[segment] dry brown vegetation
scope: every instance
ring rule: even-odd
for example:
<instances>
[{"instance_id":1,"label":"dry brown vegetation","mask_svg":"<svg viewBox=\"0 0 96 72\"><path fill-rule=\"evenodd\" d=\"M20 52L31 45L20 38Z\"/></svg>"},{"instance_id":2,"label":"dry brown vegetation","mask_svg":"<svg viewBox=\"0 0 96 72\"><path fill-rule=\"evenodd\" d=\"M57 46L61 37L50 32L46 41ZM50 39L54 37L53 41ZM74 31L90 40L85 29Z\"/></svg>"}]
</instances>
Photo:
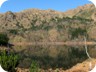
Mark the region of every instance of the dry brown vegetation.
<instances>
[{"instance_id":1,"label":"dry brown vegetation","mask_svg":"<svg viewBox=\"0 0 96 72\"><path fill-rule=\"evenodd\" d=\"M23 46L27 43L38 43L36 42L43 43L47 43L47 42L51 43L58 42L62 43L63 42L67 42L67 44L70 44L70 41L75 42L73 41L80 42L78 41L82 42L85 35L86 35L89 42L88 41L89 45L91 42L89 41L94 40L95 42L96 38L96 34L95 32L96 28L95 15L96 11L94 5L90 4L83 6L76 8L76 9L65 12L60 12L52 10L44 10L32 9L26 10L19 12L15 13L11 12L10 11L2 14L0 14L0 31L8 34L9 39L9 43L17 44L18 43L26 43L22 46L17 46L13 48L16 53L20 54L22 58L21 59L19 66L20 67L25 67L24 69L29 67L31 63L31 60L36 60L40 65L42 70L45 69L50 69L50 70L49 72L53 72L55 71L51 71L55 68L55 69L57 68L60 70L59 68L64 69L68 69L68 70L59 71L62 72L84 72L85 71L87 63L86 65L84 61L84 65L83 67L83 63L77 65L76 64L79 62L81 62L87 59L86 53L85 52L84 47L78 46L74 48L75 47L59 46L52 46L45 44L42 46ZM94 58L95 56L96 58L95 53L93 48L89 50L89 51ZM81 66L80 70L78 67L80 67ZM71 67L75 65L75 67ZM50 67L51 68L53 69L51 70ZM70 58L75 58L73 59ZM84 71L83 69L84 66ZM72 68L70 69L68 68Z\"/></svg>"},{"instance_id":2,"label":"dry brown vegetation","mask_svg":"<svg viewBox=\"0 0 96 72\"><path fill-rule=\"evenodd\" d=\"M9 37L10 37L10 41L11 43L16 42L32 42L36 41L43 42L48 42L53 41L51 42L58 41L64 41L77 40L81 40L83 39L83 35L85 34L87 35L89 40L93 39L94 40L96 39L95 32L96 27L95 26L96 22L95 21L95 10L94 5L90 4L87 5L79 7L76 9L65 12L59 12L52 10L44 10L32 9L26 10L19 12L15 13L11 12L10 11L2 14L0 14L0 31L8 33ZM73 14L70 14L71 13Z\"/></svg>"}]
</instances>

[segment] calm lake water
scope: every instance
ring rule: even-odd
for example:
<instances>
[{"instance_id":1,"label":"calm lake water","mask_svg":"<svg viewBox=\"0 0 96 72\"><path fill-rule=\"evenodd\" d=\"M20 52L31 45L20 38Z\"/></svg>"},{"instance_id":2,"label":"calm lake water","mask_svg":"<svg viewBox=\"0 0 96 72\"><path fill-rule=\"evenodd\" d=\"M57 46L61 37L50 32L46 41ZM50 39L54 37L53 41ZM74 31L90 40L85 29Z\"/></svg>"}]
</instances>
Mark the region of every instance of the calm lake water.
<instances>
[{"instance_id":1,"label":"calm lake water","mask_svg":"<svg viewBox=\"0 0 96 72\"><path fill-rule=\"evenodd\" d=\"M82 62L87 59L88 59L85 49L85 47L83 46L74 46L58 45L30 45L28 46L15 46L13 47L16 53L17 53L21 56L21 60L19 66L22 67L26 67L26 68L30 67L30 65L33 60L37 61L37 62L40 66L42 68L46 68L44 69L49 68L62 68L67 69L71 67L80 62ZM91 57L94 58L96 57L96 47L95 45L93 46L88 46L88 51Z\"/></svg>"}]
</instances>

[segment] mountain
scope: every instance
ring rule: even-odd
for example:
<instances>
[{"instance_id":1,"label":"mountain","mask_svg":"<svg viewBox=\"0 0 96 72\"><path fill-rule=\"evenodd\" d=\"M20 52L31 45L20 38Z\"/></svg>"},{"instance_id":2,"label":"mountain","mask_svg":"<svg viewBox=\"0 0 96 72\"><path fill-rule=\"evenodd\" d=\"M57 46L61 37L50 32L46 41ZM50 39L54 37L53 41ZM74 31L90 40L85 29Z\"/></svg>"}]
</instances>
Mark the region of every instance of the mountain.
<instances>
[{"instance_id":1,"label":"mountain","mask_svg":"<svg viewBox=\"0 0 96 72\"><path fill-rule=\"evenodd\" d=\"M84 35L86 34L88 36L88 40L94 40L96 39L96 35L95 33L96 27L95 23L96 19L95 17L96 14L94 5L90 4L86 4L86 5L78 7L75 9L64 12L60 12L53 10L49 9L49 10L30 9L21 11L22 12L18 12L12 13L14 12L9 11L5 13L1 13L0 16L0 31L2 32L6 32L10 38L10 42L32 42L36 41L41 42L45 42L52 41L50 42L57 41L61 41L78 40L82 40Z\"/></svg>"},{"instance_id":2,"label":"mountain","mask_svg":"<svg viewBox=\"0 0 96 72\"><path fill-rule=\"evenodd\" d=\"M91 18L92 15L95 11L95 6L92 4L85 4L87 5L77 7L76 9L66 11L64 14L67 16L75 16L73 15L78 16L85 18Z\"/></svg>"},{"instance_id":3,"label":"mountain","mask_svg":"<svg viewBox=\"0 0 96 72\"><path fill-rule=\"evenodd\" d=\"M54 45L55 43L53 42L56 42L60 44L67 42L69 46L69 43L72 42L80 42L84 41L84 36L87 36L87 41L96 41L96 13L95 6L91 4L86 4L86 5L78 7L76 9L65 11L67 12L61 12L49 9L49 10L30 9L24 10L20 12L13 12L9 11L5 13L1 13L0 16L0 33L6 33L5 35L7 34L9 38L9 43L16 45L16 46L13 46L12 50L14 51L21 56L21 59L18 67L25 68L29 67L30 63L31 65L32 59L34 62L34 60L38 61L42 65L41 67L43 70L44 66L46 68L54 67L52 68L61 68L68 69L64 72L86 72L86 69L89 63L90 62L85 61L84 63L87 63L83 65L83 63L79 64L76 63L81 62L87 59L87 55L85 53L84 47L82 46L78 46L74 47L73 44L71 44L73 47L62 46ZM96 57L95 50L95 46L91 46L93 47L90 47L90 51L88 48L89 53L94 57ZM35 42L36 46L26 46L26 44L34 44ZM44 45L40 46L37 45L39 41L39 43L44 43ZM54 44L52 46L46 45L47 43L52 44L50 43ZM15 44L23 44L20 46L18 46ZM1 45L1 49L5 49L2 47ZM83 71L83 66L84 68L84 70ZM85 68L84 66L85 65L86 65ZM80 66L80 70L79 68ZM88 47L89 49L89 46Z\"/></svg>"}]
</instances>

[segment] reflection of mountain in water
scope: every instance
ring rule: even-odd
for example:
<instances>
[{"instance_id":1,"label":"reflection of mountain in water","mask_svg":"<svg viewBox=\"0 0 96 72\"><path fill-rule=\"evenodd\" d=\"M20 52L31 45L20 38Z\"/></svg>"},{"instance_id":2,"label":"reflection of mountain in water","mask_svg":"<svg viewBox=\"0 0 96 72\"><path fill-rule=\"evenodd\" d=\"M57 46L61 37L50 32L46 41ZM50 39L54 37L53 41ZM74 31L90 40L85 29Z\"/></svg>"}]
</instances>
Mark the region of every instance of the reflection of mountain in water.
<instances>
[{"instance_id":1,"label":"reflection of mountain in water","mask_svg":"<svg viewBox=\"0 0 96 72\"><path fill-rule=\"evenodd\" d=\"M87 55L86 54L85 49L82 44L82 46L75 46L78 44L73 45L72 43L66 43L71 46L65 46L61 43L59 43L60 45L55 44L51 45L53 41L54 42L65 42L70 41L68 42L75 41L84 41L84 39L83 39L86 34L88 41L92 41L92 40L96 41L96 14L94 5L90 4L86 4L88 5L78 7L77 9L70 10L66 12L60 12L52 10L43 10L33 9L25 10L21 12L16 13L10 12L10 11L3 14L0 14L0 32L2 32L7 33L10 39L9 42L15 45L14 48L15 52L21 55L21 61L19 65L21 67L29 67L31 63L32 60L35 60L40 64L41 68L62 68L67 69L77 64L78 63L83 61L87 59ZM88 49L89 54L94 58L96 57L96 53L95 55L96 50L95 46L89 46ZM46 44L42 45L34 45L32 46L29 44L29 46L28 46L21 44L21 46L17 46L18 44L16 43L32 43L33 42L43 42ZM50 42L49 45L48 45L45 43Z\"/></svg>"},{"instance_id":2,"label":"reflection of mountain in water","mask_svg":"<svg viewBox=\"0 0 96 72\"><path fill-rule=\"evenodd\" d=\"M75 47L77 46L73 47L75 46L72 47L72 46L67 47L69 46L53 46L47 45L49 46L44 45L46 46L26 46L28 47L24 46L25 47L21 46L16 47L17 49L15 50L19 50L16 52L18 53L22 56L22 60L23 64L22 62L19 66L24 67L29 67L29 66L31 62L31 60L35 60L38 61L38 62L42 68L61 68L63 67L65 69L69 68L80 62L81 62L87 59L87 55L86 54L85 49L82 45L81 47L79 46ZM93 50L94 49L96 48L90 48L90 50L88 47L88 50L89 54L93 57L95 57L95 54L92 54L96 52L95 51L96 50ZM27 65L24 65L26 61ZM91 50L92 50L94 51L94 52L91 52Z\"/></svg>"}]
</instances>

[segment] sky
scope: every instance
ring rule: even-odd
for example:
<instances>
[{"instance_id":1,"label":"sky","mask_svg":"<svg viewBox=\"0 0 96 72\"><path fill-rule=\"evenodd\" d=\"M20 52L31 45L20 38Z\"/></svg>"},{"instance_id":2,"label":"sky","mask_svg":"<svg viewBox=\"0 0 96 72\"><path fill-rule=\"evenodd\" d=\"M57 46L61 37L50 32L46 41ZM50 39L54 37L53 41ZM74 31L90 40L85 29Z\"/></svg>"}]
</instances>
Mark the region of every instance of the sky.
<instances>
[{"instance_id":1,"label":"sky","mask_svg":"<svg viewBox=\"0 0 96 72\"><path fill-rule=\"evenodd\" d=\"M17 12L27 9L33 8L45 10L47 9L51 9L63 12L68 10L73 9L79 6L83 6L85 4L92 3L90 1L86 0L9 0L5 2L4 2L0 9L0 13L3 12L12 11L13 12Z\"/></svg>"}]
</instances>

